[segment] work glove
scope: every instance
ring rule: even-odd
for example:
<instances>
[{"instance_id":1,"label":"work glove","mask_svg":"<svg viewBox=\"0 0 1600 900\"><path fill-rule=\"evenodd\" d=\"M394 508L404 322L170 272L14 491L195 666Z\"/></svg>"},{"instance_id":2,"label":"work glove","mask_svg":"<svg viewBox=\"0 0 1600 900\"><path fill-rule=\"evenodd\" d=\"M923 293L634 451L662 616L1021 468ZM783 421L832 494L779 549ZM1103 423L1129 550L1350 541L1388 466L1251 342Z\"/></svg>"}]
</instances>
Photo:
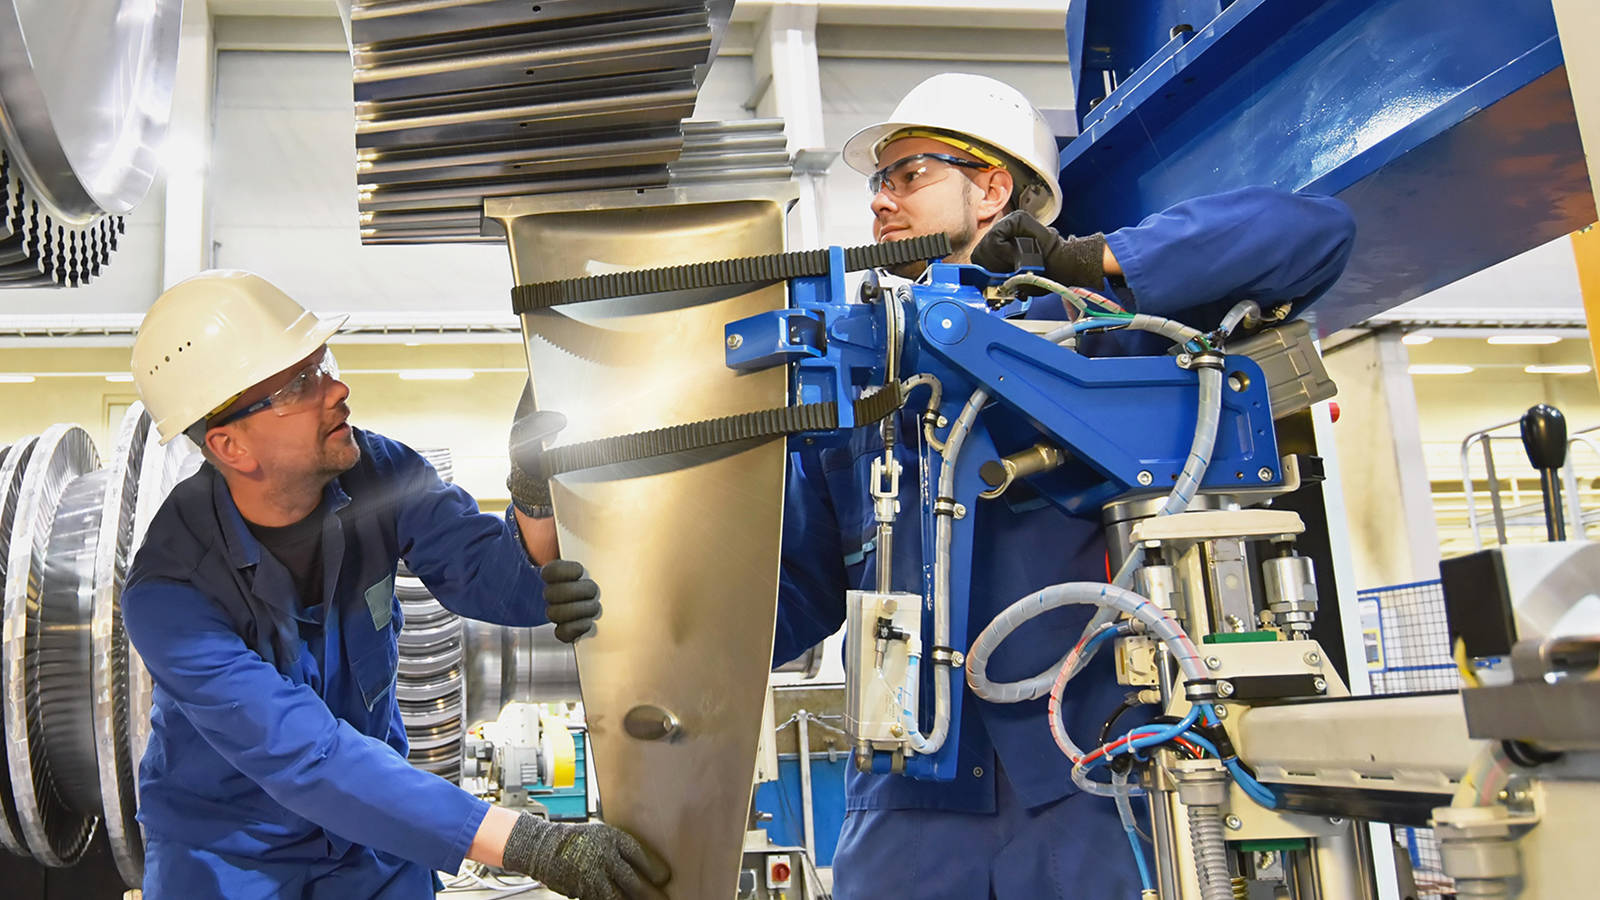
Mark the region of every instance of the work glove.
<instances>
[{"instance_id":1,"label":"work glove","mask_svg":"<svg viewBox=\"0 0 1600 900\"><path fill-rule=\"evenodd\" d=\"M595 582L587 577L582 565L572 560L554 560L540 568L539 575L544 584L544 596L548 619L556 625L555 636L562 642L573 643L593 629L594 623L601 613L601 605L598 599L599 589Z\"/></svg>"},{"instance_id":2,"label":"work glove","mask_svg":"<svg viewBox=\"0 0 1600 900\"><path fill-rule=\"evenodd\" d=\"M572 824L551 822L524 811L508 836L501 867L531 876L555 892L579 900L666 900L666 894L659 888L670 879L670 870L666 863L625 832L602 823Z\"/></svg>"},{"instance_id":3,"label":"work glove","mask_svg":"<svg viewBox=\"0 0 1600 900\"><path fill-rule=\"evenodd\" d=\"M1105 247L1104 235L1098 233L1084 237L1064 237L1023 211L1014 211L996 222L972 251L972 262L993 273L1013 273L1029 262L1028 258L1035 246L1042 259L1045 277L1062 285L1101 290L1104 280L1103 256Z\"/></svg>"},{"instance_id":4,"label":"work glove","mask_svg":"<svg viewBox=\"0 0 1600 900\"><path fill-rule=\"evenodd\" d=\"M557 434L567 423L566 417L558 412L537 410L534 406L531 383L527 383L518 404L510 435L509 448L511 467L506 483L513 503L519 511L532 518L547 518L553 514L548 478L541 473L541 459L546 442Z\"/></svg>"}]
</instances>

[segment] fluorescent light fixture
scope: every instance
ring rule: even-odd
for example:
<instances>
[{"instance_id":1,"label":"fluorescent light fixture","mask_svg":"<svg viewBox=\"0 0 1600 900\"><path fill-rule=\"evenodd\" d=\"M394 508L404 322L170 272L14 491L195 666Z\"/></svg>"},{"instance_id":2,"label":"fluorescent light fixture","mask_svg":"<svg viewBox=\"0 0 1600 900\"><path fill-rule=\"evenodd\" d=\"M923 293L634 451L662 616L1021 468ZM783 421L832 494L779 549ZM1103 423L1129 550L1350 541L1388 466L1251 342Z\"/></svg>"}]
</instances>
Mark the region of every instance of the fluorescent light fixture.
<instances>
[{"instance_id":1,"label":"fluorescent light fixture","mask_svg":"<svg viewBox=\"0 0 1600 900\"><path fill-rule=\"evenodd\" d=\"M405 341L403 346L412 347L421 346L421 341Z\"/></svg>"},{"instance_id":2,"label":"fluorescent light fixture","mask_svg":"<svg viewBox=\"0 0 1600 900\"><path fill-rule=\"evenodd\" d=\"M1420 333L1408 333L1402 337L1402 343L1406 345L1416 346L1430 343L1434 340L1434 336Z\"/></svg>"},{"instance_id":3,"label":"fluorescent light fixture","mask_svg":"<svg viewBox=\"0 0 1600 900\"><path fill-rule=\"evenodd\" d=\"M30 374L0 373L0 384L27 384L36 382L36 377Z\"/></svg>"},{"instance_id":4,"label":"fluorescent light fixture","mask_svg":"<svg viewBox=\"0 0 1600 900\"><path fill-rule=\"evenodd\" d=\"M1408 373L1412 375L1446 375L1465 374L1474 371L1473 367L1468 365L1444 364L1413 364L1408 367Z\"/></svg>"},{"instance_id":5,"label":"fluorescent light fixture","mask_svg":"<svg viewBox=\"0 0 1600 900\"><path fill-rule=\"evenodd\" d=\"M113 383L130 383L134 380L132 374L109 374L104 376L105 381Z\"/></svg>"},{"instance_id":6,"label":"fluorescent light fixture","mask_svg":"<svg viewBox=\"0 0 1600 900\"><path fill-rule=\"evenodd\" d=\"M1557 343L1561 339L1558 335L1536 334L1505 334L1488 337L1487 342L1492 345L1545 345Z\"/></svg>"},{"instance_id":7,"label":"fluorescent light fixture","mask_svg":"<svg viewBox=\"0 0 1600 900\"><path fill-rule=\"evenodd\" d=\"M1586 364L1552 364L1542 365L1536 364L1526 366L1524 371L1529 374L1588 374L1592 368Z\"/></svg>"},{"instance_id":8,"label":"fluorescent light fixture","mask_svg":"<svg viewBox=\"0 0 1600 900\"><path fill-rule=\"evenodd\" d=\"M401 380L414 381L425 381L429 380L446 381L458 381L472 379L474 372L467 369L416 369L412 370L399 370L398 375Z\"/></svg>"}]
</instances>

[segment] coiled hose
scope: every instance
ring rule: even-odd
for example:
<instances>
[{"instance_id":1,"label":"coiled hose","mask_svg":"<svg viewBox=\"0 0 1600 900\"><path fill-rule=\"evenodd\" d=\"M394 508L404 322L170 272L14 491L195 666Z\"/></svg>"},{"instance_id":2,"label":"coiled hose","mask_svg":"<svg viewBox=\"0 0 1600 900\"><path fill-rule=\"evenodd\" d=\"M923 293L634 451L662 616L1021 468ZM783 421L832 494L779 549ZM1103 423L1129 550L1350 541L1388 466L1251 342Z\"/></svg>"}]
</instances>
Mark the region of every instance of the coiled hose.
<instances>
[{"instance_id":1,"label":"coiled hose","mask_svg":"<svg viewBox=\"0 0 1600 900\"><path fill-rule=\"evenodd\" d=\"M1224 826L1220 808L1212 805L1192 805L1187 807L1193 853L1203 900L1234 900L1233 887L1228 865L1228 852L1225 845Z\"/></svg>"}]
</instances>

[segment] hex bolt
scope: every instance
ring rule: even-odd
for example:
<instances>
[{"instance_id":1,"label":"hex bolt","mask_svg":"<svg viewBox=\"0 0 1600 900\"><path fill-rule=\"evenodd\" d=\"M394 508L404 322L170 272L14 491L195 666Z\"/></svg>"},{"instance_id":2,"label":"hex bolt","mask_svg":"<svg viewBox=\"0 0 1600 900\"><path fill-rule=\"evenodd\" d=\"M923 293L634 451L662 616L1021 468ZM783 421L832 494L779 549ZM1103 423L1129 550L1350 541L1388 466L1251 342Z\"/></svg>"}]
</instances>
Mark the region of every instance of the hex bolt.
<instances>
[{"instance_id":1,"label":"hex bolt","mask_svg":"<svg viewBox=\"0 0 1600 900\"><path fill-rule=\"evenodd\" d=\"M1152 484L1154 480L1153 473L1148 470L1142 470L1137 475L1137 480L1140 485L1144 486L1148 486Z\"/></svg>"},{"instance_id":2,"label":"hex bolt","mask_svg":"<svg viewBox=\"0 0 1600 900\"><path fill-rule=\"evenodd\" d=\"M1267 467L1261 467L1257 474L1260 481L1265 482L1269 482L1272 480L1273 474L1271 469Z\"/></svg>"},{"instance_id":3,"label":"hex bolt","mask_svg":"<svg viewBox=\"0 0 1600 900\"><path fill-rule=\"evenodd\" d=\"M1313 686L1318 693L1326 693L1328 688L1327 680L1321 677L1316 677L1313 682Z\"/></svg>"},{"instance_id":4,"label":"hex bolt","mask_svg":"<svg viewBox=\"0 0 1600 900\"><path fill-rule=\"evenodd\" d=\"M743 340L742 335L735 333L728 336L726 340L726 345L729 350L737 350L742 346Z\"/></svg>"},{"instance_id":5,"label":"hex bolt","mask_svg":"<svg viewBox=\"0 0 1600 900\"><path fill-rule=\"evenodd\" d=\"M963 504L958 503L954 505L953 512L954 518L959 519L964 519L967 513L967 507Z\"/></svg>"},{"instance_id":6,"label":"hex bolt","mask_svg":"<svg viewBox=\"0 0 1600 900\"><path fill-rule=\"evenodd\" d=\"M1227 719L1229 714L1228 707L1224 705L1215 705L1213 708L1218 719Z\"/></svg>"},{"instance_id":7,"label":"hex bolt","mask_svg":"<svg viewBox=\"0 0 1600 900\"><path fill-rule=\"evenodd\" d=\"M1241 819L1236 815L1229 814L1224 820L1227 827L1231 830L1237 831L1242 829L1243 823Z\"/></svg>"},{"instance_id":8,"label":"hex bolt","mask_svg":"<svg viewBox=\"0 0 1600 900\"><path fill-rule=\"evenodd\" d=\"M1176 356L1176 363L1179 367L1187 369L1192 363L1192 356L1186 353L1182 353Z\"/></svg>"},{"instance_id":9,"label":"hex bolt","mask_svg":"<svg viewBox=\"0 0 1600 900\"><path fill-rule=\"evenodd\" d=\"M1213 656L1205 658L1205 663L1208 668L1212 670L1217 670L1221 668L1221 662L1216 656Z\"/></svg>"},{"instance_id":10,"label":"hex bolt","mask_svg":"<svg viewBox=\"0 0 1600 900\"><path fill-rule=\"evenodd\" d=\"M1235 693L1235 689L1230 681L1218 681L1217 688L1218 695L1225 698L1230 697Z\"/></svg>"},{"instance_id":11,"label":"hex bolt","mask_svg":"<svg viewBox=\"0 0 1600 900\"><path fill-rule=\"evenodd\" d=\"M1306 652L1304 658L1304 662L1309 666L1317 666L1321 664L1321 657L1316 651Z\"/></svg>"}]
</instances>

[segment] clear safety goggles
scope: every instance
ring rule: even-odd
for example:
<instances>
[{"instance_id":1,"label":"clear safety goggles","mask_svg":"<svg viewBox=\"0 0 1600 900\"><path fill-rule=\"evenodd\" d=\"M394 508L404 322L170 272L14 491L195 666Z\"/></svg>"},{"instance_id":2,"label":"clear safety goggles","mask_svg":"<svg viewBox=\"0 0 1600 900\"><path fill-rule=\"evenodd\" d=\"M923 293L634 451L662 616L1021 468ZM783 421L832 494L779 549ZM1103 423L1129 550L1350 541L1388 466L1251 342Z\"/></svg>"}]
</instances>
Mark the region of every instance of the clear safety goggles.
<instances>
[{"instance_id":1,"label":"clear safety goggles","mask_svg":"<svg viewBox=\"0 0 1600 900\"><path fill-rule=\"evenodd\" d=\"M939 182L955 168L961 168L980 171L996 168L989 164L940 153L920 153L905 157L879 169L868 177L868 190L874 195L885 190L893 196L904 197L930 184Z\"/></svg>"},{"instance_id":2,"label":"clear safety goggles","mask_svg":"<svg viewBox=\"0 0 1600 900\"><path fill-rule=\"evenodd\" d=\"M303 411L308 406L321 400L328 385L339 379L339 368L332 351L324 347L318 357L297 372L282 386L270 394L221 419L210 422L208 427L219 427L264 410L270 410L279 417Z\"/></svg>"}]
</instances>

